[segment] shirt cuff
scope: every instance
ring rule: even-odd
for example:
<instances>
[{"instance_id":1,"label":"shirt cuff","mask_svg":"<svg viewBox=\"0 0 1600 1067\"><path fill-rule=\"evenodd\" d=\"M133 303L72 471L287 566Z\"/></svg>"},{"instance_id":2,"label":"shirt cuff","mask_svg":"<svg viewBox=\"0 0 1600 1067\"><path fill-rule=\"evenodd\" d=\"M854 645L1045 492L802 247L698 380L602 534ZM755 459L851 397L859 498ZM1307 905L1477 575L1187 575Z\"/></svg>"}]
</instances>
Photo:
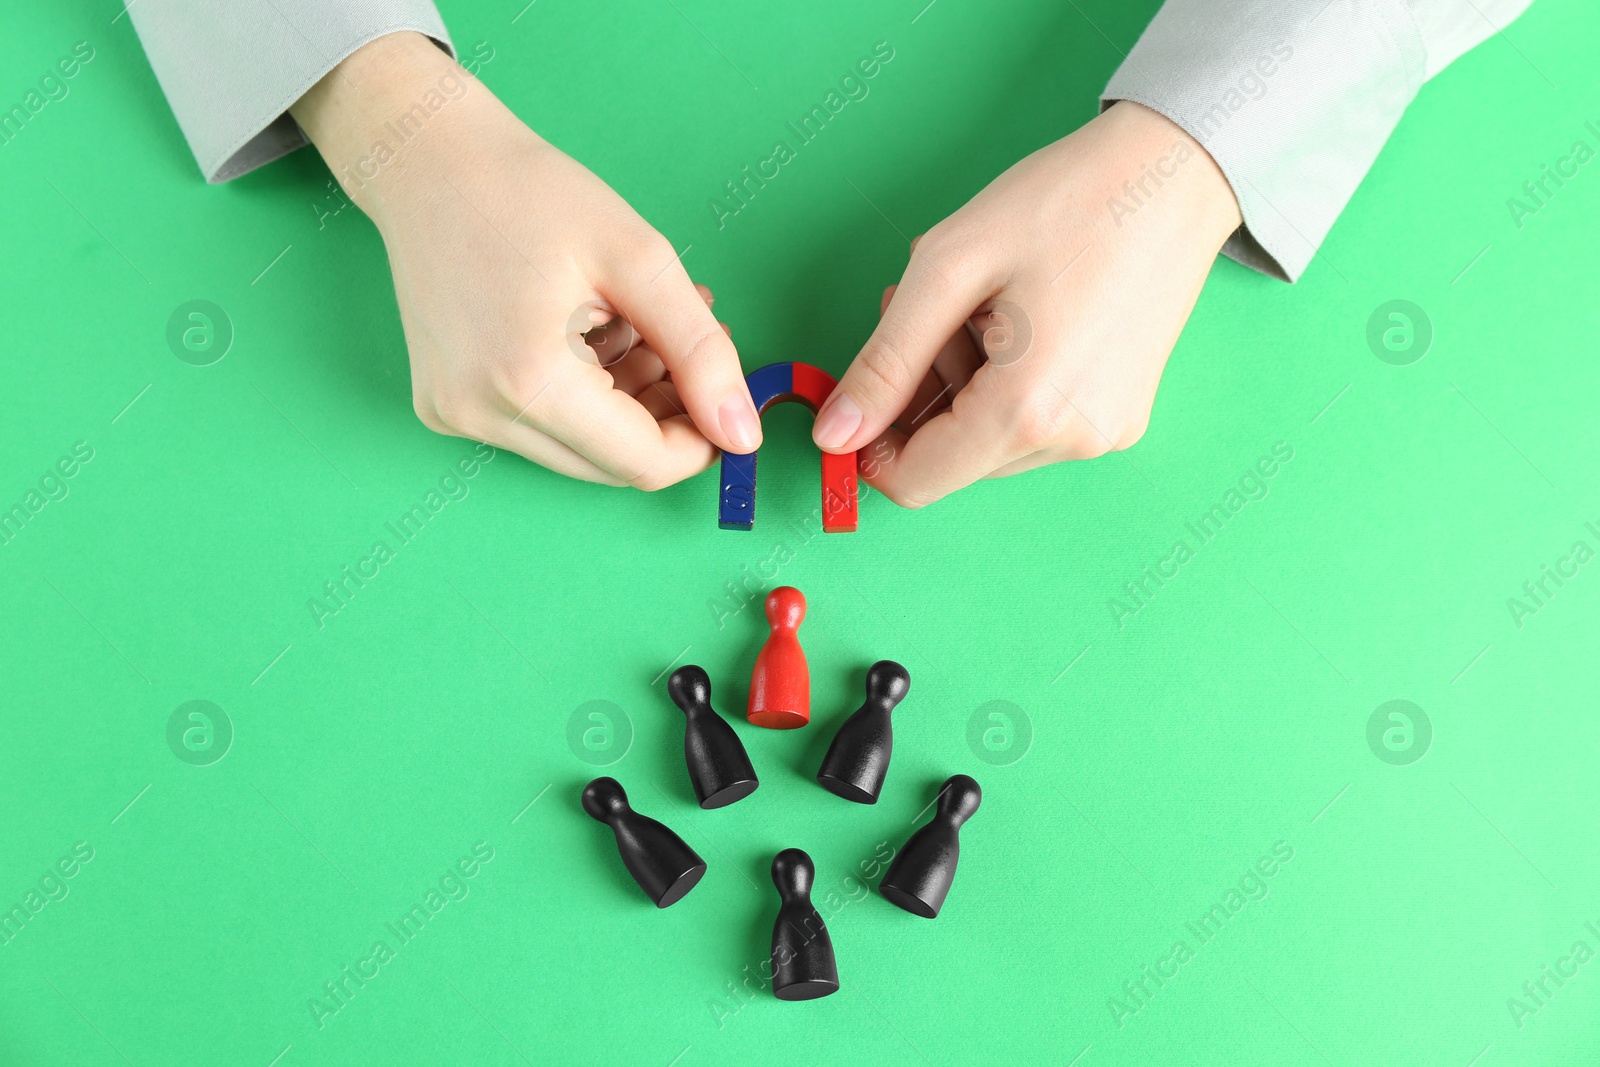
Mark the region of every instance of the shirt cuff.
<instances>
[{"instance_id":1,"label":"shirt cuff","mask_svg":"<svg viewBox=\"0 0 1600 1067\"><path fill-rule=\"evenodd\" d=\"M1316 4L1255 0L1224 4L1213 0L1167 0L1102 93L1102 108L1120 100L1133 101L1161 113L1199 141L1214 158L1236 194L1244 224L1224 246L1223 253L1248 266L1291 282L1301 276L1425 79L1427 57L1422 35L1403 0Z\"/></svg>"},{"instance_id":2,"label":"shirt cuff","mask_svg":"<svg viewBox=\"0 0 1600 1067\"><path fill-rule=\"evenodd\" d=\"M426 35L453 57L456 53L432 0L203 0L141 0L127 8L147 56L202 173L211 184L229 181L309 143L287 109L347 56L373 40L394 32L415 31Z\"/></svg>"}]
</instances>

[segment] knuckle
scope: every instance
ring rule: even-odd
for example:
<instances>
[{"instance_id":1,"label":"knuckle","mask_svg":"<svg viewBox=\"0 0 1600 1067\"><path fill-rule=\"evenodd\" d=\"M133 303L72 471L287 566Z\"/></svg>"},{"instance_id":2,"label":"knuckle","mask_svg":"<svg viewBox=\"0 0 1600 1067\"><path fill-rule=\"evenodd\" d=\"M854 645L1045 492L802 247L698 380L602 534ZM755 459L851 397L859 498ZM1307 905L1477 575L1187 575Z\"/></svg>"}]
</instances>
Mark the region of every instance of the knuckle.
<instances>
[{"instance_id":1,"label":"knuckle","mask_svg":"<svg viewBox=\"0 0 1600 1067\"><path fill-rule=\"evenodd\" d=\"M950 252L940 264L941 280L949 289L971 290L984 280L988 272L988 266L984 258L974 249L963 244Z\"/></svg>"},{"instance_id":2,"label":"knuckle","mask_svg":"<svg viewBox=\"0 0 1600 1067\"><path fill-rule=\"evenodd\" d=\"M1116 439L1114 449L1119 451L1129 449L1139 442L1148 430L1149 420L1149 415L1145 414L1131 420Z\"/></svg>"},{"instance_id":3,"label":"knuckle","mask_svg":"<svg viewBox=\"0 0 1600 1067\"><path fill-rule=\"evenodd\" d=\"M1070 453L1075 459L1084 460L1097 459L1114 450L1112 443L1098 433L1090 431L1080 435L1074 440L1070 449Z\"/></svg>"},{"instance_id":4,"label":"knuckle","mask_svg":"<svg viewBox=\"0 0 1600 1067\"><path fill-rule=\"evenodd\" d=\"M647 473L628 482L632 487L647 493L659 492L673 484L671 481L653 474Z\"/></svg>"},{"instance_id":5,"label":"knuckle","mask_svg":"<svg viewBox=\"0 0 1600 1067\"><path fill-rule=\"evenodd\" d=\"M897 394L913 385L913 369L905 353L896 342L885 336L875 335L865 344L857 365L860 372L860 382L869 390L880 393Z\"/></svg>"},{"instance_id":6,"label":"knuckle","mask_svg":"<svg viewBox=\"0 0 1600 1067\"><path fill-rule=\"evenodd\" d=\"M669 487L675 483L674 479L658 465L648 467L637 473L625 478L629 485L642 491L653 493Z\"/></svg>"},{"instance_id":7,"label":"knuckle","mask_svg":"<svg viewBox=\"0 0 1600 1067\"><path fill-rule=\"evenodd\" d=\"M948 219L927 230L913 245L913 254L920 253L931 258L937 258L954 255L967 243L960 231L952 226Z\"/></svg>"},{"instance_id":8,"label":"knuckle","mask_svg":"<svg viewBox=\"0 0 1600 1067\"><path fill-rule=\"evenodd\" d=\"M919 510L939 500L939 495L921 487L900 485L888 485L880 488L881 492L897 505L908 510Z\"/></svg>"},{"instance_id":9,"label":"knuckle","mask_svg":"<svg viewBox=\"0 0 1600 1067\"><path fill-rule=\"evenodd\" d=\"M1013 443L1030 451L1042 449L1056 442L1067 432L1072 421L1073 410L1070 400L1054 388L1037 390L1017 409Z\"/></svg>"},{"instance_id":10,"label":"knuckle","mask_svg":"<svg viewBox=\"0 0 1600 1067\"><path fill-rule=\"evenodd\" d=\"M480 411L480 406L473 397L467 394L452 392L435 396L431 402L440 426L439 432L449 435L483 440L487 435L481 431L484 424Z\"/></svg>"},{"instance_id":11,"label":"knuckle","mask_svg":"<svg viewBox=\"0 0 1600 1067\"><path fill-rule=\"evenodd\" d=\"M436 433L447 433L447 428L437 412L431 399L420 393L413 395L413 411L421 422L430 430Z\"/></svg>"},{"instance_id":12,"label":"knuckle","mask_svg":"<svg viewBox=\"0 0 1600 1067\"><path fill-rule=\"evenodd\" d=\"M927 281L936 285L952 285L963 287L976 280L986 269L985 261L975 241L964 232L951 227L939 226L928 232L915 250L924 256L928 272Z\"/></svg>"},{"instance_id":13,"label":"knuckle","mask_svg":"<svg viewBox=\"0 0 1600 1067\"><path fill-rule=\"evenodd\" d=\"M681 358L684 369L691 374L722 361L731 349L731 343L726 335L719 329L707 329L701 333L686 347ZM732 366L737 367L736 360Z\"/></svg>"},{"instance_id":14,"label":"knuckle","mask_svg":"<svg viewBox=\"0 0 1600 1067\"><path fill-rule=\"evenodd\" d=\"M510 406L510 410L531 414L541 398L546 385L546 376L541 370L523 361L498 361L490 373L490 386L497 400Z\"/></svg>"},{"instance_id":15,"label":"knuckle","mask_svg":"<svg viewBox=\"0 0 1600 1067\"><path fill-rule=\"evenodd\" d=\"M622 255L625 268L637 274L653 277L667 268L676 261L677 255L670 243L658 233L652 232L637 239Z\"/></svg>"}]
</instances>

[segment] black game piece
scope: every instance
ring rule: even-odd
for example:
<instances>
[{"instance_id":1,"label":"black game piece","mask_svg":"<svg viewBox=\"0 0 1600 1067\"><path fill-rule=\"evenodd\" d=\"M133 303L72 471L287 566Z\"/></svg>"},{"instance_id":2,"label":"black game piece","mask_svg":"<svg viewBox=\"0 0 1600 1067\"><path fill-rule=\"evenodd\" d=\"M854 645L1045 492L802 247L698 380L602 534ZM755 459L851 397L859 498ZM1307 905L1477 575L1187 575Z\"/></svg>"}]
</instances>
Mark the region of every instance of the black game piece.
<instances>
[{"instance_id":1,"label":"black game piece","mask_svg":"<svg viewBox=\"0 0 1600 1067\"><path fill-rule=\"evenodd\" d=\"M879 889L890 902L907 911L926 918L937 917L955 876L959 858L959 829L977 810L981 802L981 790L975 779L959 773L946 780L936 800L936 811L930 822L915 832L892 861Z\"/></svg>"},{"instance_id":2,"label":"black game piece","mask_svg":"<svg viewBox=\"0 0 1600 1067\"><path fill-rule=\"evenodd\" d=\"M684 748L689 777L702 809L718 808L732 804L754 792L759 783L743 744L734 730L712 707L710 682L706 673L700 666L686 665L674 671L668 680L668 694L687 717Z\"/></svg>"},{"instance_id":3,"label":"black game piece","mask_svg":"<svg viewBox=\"0 0 1600 1067\"><path fill-rule=\"evenodd\" d=\"M840 797L863 804L876 804L889 766L893 743L891 712L907 695L911 681L905 667L893 661L883 660L872 665L867 674L865 703L839 727L822 762L817 777L822 786Z\"/></svg>"},{"instance_id":4,"label":"black game piece","mask_svg":"<svg viewBox=\"0 0 1600 1067\"><path fill-rule=\"evenodd\" d=\"M621 858L634 879L659 908L666 908L681 899L695 886L706 871L706 864L680 837L660 822L637 813L630 807L623 787L612 777L599 777L588 783L582 794L582 807L593 818L608 825L614 833Z\"/></svg>"},{"instance_id":5,"label":"black game piece","mask_svg":"<svg viewBox=\"0 0 1600 1067\"><path fill-rule=\"evenodd\" d=\"M809 899L814 877L814 867L810 856L800 849L790 848L779 852L772 862L771 873L781 901L772 936L773 993L778 999L791 1001L816 999L834 993L840 988L831 939L820 916Z\"/></svg>"}]
</instances>

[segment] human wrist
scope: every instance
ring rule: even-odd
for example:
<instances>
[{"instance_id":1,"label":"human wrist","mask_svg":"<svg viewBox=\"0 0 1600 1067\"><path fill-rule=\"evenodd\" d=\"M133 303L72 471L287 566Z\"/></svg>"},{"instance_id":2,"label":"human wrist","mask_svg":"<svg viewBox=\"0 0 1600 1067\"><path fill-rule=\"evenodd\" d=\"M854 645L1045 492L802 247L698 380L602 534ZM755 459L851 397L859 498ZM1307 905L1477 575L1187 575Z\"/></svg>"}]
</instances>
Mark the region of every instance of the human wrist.
<instances>
[{"instance_id":1,"label":"human wrist","mask_svg":"<svg viewBox=\"0 0 1600 1067\"><path fill-rule=\"evenodd\" d=\"M1238 200L1224 172L1203 145L1179 125L1157 111L1130 101L1117 101L1094 121L1105 123L1118 155L1117 168L1131 176L1120 191L1136 207L1142 206L1141 194L1168 203L1186 220L1186 228L1218 250L1243 223ZM1159 189L1160 196L1149 195Z\"/></svg>"},{"instance_id":2,"label":"human wrist","mask_svg":"<svg viewBox=\"0 0 1600 1067\"><path fill-rule=\"evenodd\" d=\"M408 170L429 145L447 138L452 116L446 114L468 95L488 95L481 85L423 34L403 30L375 39L346 57L290 108L291 114L318 150L350 199L381 225L385 214L400 197Z\"/></svg>"}]
</instances>

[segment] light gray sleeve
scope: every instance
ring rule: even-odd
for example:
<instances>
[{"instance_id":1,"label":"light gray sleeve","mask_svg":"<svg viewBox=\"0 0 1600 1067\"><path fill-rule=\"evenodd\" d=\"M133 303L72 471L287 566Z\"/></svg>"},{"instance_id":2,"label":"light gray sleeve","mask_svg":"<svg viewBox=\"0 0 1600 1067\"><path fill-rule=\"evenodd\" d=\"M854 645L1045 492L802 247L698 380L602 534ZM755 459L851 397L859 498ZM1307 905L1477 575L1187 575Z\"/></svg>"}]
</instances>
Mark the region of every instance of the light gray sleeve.
<instances>
[{"instance_id":1,"label":"light gray sleeve","mask_svg":"<svg viewBox=\"0 0 1600 1067\"><path fill-rule=\"evenodd\" d=\"M1244 226L1232 236L1222 251L1243 264L1291 282L1302 274L1424 81L1521 14L1532 0L1167 0L1102 93L1102 107L1128 99L1164 114L1203 144L1224 172L1240 204Z\"/></svg>"},{"instance_id":2,"label":"light gray sleeve","mask_svg":"<svg viewBox=\"0 0 1600 1067\"><path fill-rule=\"evenodd\" d=\"M164 93L207 181L219 184L241 175L309 143L287 109L338 63L361 46L388 33L409 30L425 33L453 56L454 50L432 0L137 0L127 10Z\"/></svg>"}]
</instances>

